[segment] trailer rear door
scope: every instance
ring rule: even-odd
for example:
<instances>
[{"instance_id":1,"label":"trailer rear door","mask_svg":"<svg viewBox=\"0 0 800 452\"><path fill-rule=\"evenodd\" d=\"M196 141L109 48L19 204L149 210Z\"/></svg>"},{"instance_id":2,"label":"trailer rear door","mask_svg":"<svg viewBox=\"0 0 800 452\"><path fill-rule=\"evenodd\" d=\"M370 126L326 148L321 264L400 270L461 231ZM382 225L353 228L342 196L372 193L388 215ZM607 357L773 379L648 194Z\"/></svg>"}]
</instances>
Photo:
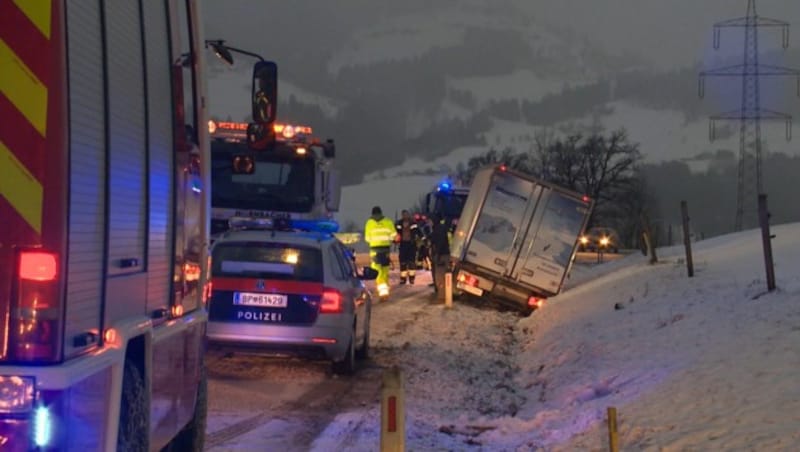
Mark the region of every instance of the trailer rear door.
<instances>
[{"instance_id":1,"label":"trailer rear door","mask_svg":"<svg viewBox=\"0 0 800 452\"><path fill-rule=\"evenodd\" d=\"M543 207L535 214L523 246L519 261L510 277L525 284L539 288L551 294L555 294L559 292L564 277L569 268L578 238L589 213L589 206L581 200L550 188L544 188L541 204Z\"/></svg>"},{"instance_id":2,"label":"trailer rear door","mask_svg":"<svg viewBox=\"0 0 800 452\"><path fill-rule=\"evenodd\" d=\"M529 218L539 199L542 187L533 182L498 170L492 177L483 207L476 222L466 255L466 261L505 276L513 266L529 223Z\"/></svg>"}]
</instances>

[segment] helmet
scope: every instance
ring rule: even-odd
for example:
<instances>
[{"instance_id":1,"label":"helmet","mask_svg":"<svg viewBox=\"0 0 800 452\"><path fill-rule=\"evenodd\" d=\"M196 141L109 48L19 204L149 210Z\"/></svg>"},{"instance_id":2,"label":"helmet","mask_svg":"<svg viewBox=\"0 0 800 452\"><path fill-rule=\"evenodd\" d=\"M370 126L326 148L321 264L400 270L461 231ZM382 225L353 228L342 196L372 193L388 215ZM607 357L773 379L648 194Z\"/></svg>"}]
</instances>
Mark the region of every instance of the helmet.
<instances>
[{"instance_id":1,"label":"helmet","mask_svg":"<svg viewBox=\"0 0 800 452\"><path fill-rule=\"evenodd\" d=\"M372 209L371 214L374 215L382 215L382 211L380 207L378 206L374 206Z\"/></svg>"}]
</instances>

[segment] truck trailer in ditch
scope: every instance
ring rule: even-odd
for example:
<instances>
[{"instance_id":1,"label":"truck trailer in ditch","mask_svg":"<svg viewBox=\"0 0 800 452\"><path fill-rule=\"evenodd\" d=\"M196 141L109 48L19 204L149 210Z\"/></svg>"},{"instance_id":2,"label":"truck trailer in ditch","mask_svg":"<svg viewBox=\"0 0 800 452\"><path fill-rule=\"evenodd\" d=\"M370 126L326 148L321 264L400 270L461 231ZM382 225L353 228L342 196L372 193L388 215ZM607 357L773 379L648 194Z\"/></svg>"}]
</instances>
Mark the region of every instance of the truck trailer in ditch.
<instances>
[{"instance_id":1,"label":"truck trailer in ditch","mask_svg":"<svg viewBox=\"0 0 800 452\"><path fill-rule=\"evenodd\" d=\"M473 181L451 244L451 252L456 288L459 292L486 302L498 303L528 313L541 306L542 301L559 293L572 264L577 248L580 235L585 227L593 207L593 202L586 196L510 169L503 165L496 165L479 170Z\"/></svg>"}]
</instances>

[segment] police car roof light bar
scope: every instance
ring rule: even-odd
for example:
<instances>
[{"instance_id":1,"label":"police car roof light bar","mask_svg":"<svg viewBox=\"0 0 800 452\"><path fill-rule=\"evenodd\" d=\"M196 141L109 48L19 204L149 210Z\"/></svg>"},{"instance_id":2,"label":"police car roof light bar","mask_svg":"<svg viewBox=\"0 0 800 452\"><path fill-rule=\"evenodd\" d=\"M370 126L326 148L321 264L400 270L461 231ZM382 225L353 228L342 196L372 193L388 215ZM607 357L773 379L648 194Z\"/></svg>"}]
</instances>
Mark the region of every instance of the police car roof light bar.
<instances>
[{"instance_id":1,"label":"police car roof light bar","mask_svg":"<svg viewBox=\"0 0 800 452\"><path fill-rule=\"evenodd\" d=\"M337 222L332 220L303 220L295 219L273 218L232 217L229 221L229 227L233 230L257 230L280 231L298 231L315 232L327 234L333 234L339 231L339 226Z\"/></svg>"}]
</instances>

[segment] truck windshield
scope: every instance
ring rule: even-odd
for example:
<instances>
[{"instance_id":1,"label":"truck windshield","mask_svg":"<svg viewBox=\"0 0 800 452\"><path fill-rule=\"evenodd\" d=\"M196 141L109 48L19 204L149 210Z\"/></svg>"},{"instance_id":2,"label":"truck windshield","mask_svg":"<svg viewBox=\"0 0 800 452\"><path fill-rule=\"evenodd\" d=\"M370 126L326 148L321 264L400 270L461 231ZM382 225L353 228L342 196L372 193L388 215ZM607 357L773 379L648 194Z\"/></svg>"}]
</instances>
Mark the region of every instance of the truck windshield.
<instances>
[{"instance_id":1,"label":"truck windshield","mask_svg":"<svg viewBox=\"0 0 800 452\"><path fill-rule=\"evenodd\" d=\"M306 213L312 209L314 200L314 159L308 156L296 156L292 148L280 145L271 152L250 152L244 145L236 143L212 142L212 207L223 208ZM252 174L234 174L232 161L234 156L243 154L253 156L255 167Z\"/></svg>"},{"instance_id":2,"label":"truck windshield","mask_svg":"<svg viewBox=\"0 0 800 452\"><path fill-rule=\"evenodd\" d=\"M466 194L444 193L437 193L435 200L436 204L434 211L439 212L444 216L448 218L457 218L461 215L467 196Z\"/></svg>"}]
</instances>

